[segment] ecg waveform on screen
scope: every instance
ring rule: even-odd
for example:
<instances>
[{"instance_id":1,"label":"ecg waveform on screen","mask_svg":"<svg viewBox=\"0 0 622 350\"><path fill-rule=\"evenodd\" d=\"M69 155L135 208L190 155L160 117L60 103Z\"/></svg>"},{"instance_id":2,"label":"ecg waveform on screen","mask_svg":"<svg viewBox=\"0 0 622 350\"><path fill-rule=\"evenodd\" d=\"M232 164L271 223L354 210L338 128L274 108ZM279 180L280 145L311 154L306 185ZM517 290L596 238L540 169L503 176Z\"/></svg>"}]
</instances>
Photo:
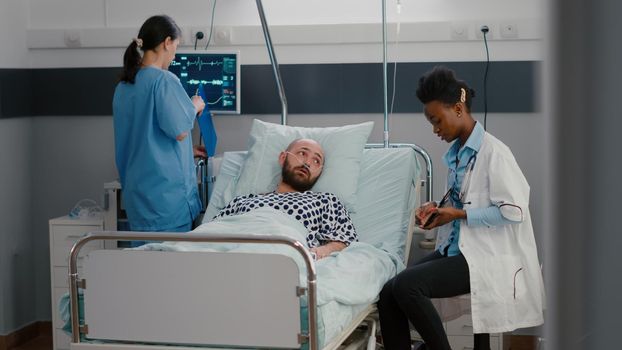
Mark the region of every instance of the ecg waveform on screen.
<instances>
[{"instance_id":1,"label":"ecg waveform on screen","mask_svg":"<svg viewBox=\"0 0 622 350\"><path fill-rule=\"evenodd\" d=\"M189 59L186 57L181 57L179 61L177 60L173 60L170 65L171 67L180 66L185 66L185 68L196 66L198 71L201 71L204 66L208 66L215 67L223 65L223 61L215 60L205 61L200 58L202 57L197 57L196 60Z\"/></svg>"},{"instance_id":2,"label":"ecg waveform on screen","mask_svg":"<svg viewBox=\"0 0 622 350\"><path fill-rule=\"evenodd\" d=\"M224 63L221 61L203 61L202 62L201 57L197 57L196 61L188 60L186 65L189 67L193 66L197 66L198 70L201 71L203 66L220 66Z\"/></svg>"}]
</instances>

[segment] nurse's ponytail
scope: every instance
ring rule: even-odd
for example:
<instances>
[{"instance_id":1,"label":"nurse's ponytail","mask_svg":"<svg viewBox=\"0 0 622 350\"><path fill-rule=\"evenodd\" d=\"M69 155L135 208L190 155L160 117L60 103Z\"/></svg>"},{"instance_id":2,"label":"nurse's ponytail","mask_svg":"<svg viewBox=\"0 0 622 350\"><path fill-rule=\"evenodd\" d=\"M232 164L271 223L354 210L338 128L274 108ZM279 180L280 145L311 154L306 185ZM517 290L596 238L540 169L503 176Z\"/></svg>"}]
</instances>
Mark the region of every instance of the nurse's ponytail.
<instances>
[{"instance_id":1,"label":"nurse's ponytail","mask_svg":"<svg viewBox=\"0 0 622 350\"><path fill-rule=\"evenodd\" d=\"M141 39L134 39L130 44L125 51L123 58L123 71L120 77L121 81L134 84L135 80L135 77L140 67L141 62L142 58L140 53L138 51L139 47L137 41Z\"/></svg>"},{"instance_id":2,"label":"nurse's ponytail","mask_svg":"<svg viewBox=\"0 0 622 350\"><path fill-rule=\"evenodd\" d=\"M166 15L158 15L151 17L144 22L139 31L137 38L134 38L125 51L123 58L123 71L120 77L120 81L133 84L136 76L140 68L142 60L142 55L140 51L144 52L148 50L153 50L169 36L173 41L181 36L181 31L173 19Z\"/></svg>"}]
</instances>

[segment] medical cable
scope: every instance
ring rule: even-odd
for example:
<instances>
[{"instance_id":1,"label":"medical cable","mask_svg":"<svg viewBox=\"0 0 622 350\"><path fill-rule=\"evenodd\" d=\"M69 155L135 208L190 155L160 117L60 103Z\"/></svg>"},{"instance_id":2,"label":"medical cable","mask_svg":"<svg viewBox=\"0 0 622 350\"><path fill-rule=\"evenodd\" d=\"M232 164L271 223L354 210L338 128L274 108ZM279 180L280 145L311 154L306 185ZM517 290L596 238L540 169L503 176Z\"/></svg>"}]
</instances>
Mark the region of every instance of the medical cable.
<instances>
[{"instance_id":1,"label":"medical cable","mask_svg":"<svg viewBox=\"0 0 622 350\"><path fill-rule=\"evenodd\" d=\"M204 33L202 31L198 31L195 35L194 49L195 51L197 49L197 45L198 41L204 38Z\"/></svg>"},{"instance_id":2,"label":"medical cable","mask_svg":"<svg viewBox=\"0 0 622 350\"><path fill-rule=\"evenodd\" d=\"M67 217L74 219L83 219L97 217L101 217L104 211L101 206L98 205L97 202L91 199L86 198L77 202L71 210Z\"/></svg>"},{"instance_id":3,"label":"medical cable","mask_svg":"<svg viewBox=\"0 0 622 350\"><path fill-rule=\"evenodd\" d=\"M213 31L214 21L215 9L217 1L218 0L214 0L214 2L212 8L211 22L210 26L210 30L207 42L205 48L206 51L211 41L211 39Z\"/></svg>"},{"instance_id":4,"label":"medical cable","mask_svg":"<svg viewBox=\"0 0 622 350\"><path fill-rule=\"evenodd\" d=\"M311 169L310 165L309 165L298 157L298 156L291 152L287 151L284 152L295 157L302 165L304 167L309 171L311 171Z\"/></svg>"},{"instance_id":5,"label":"medical cable","mask_svg":"<svg viewBox=\"0 0 622 350\"><path fill-rule=\"evenodd\" d=\"M477 159L477 152L471 156L467 162L465 172L462 183L460 192L458 194L458 199L463 205L467 204L471 204L471 202L465 202L463 201L467 191L470 185L471 176ZM456 161L457 162L455 174L455 179L454 183L457 184L458 182L457 171L459 163L458 156Z\"/></svg>"},{"instance_id":6,"label":"medical cable","mask_svg":"<svg viewBox=\"0 0 622 350\"><path fill-rule=\"evenodd\" d=\"M389 115L392 116L393 112L394 105L396 92L396 82L397 62L397 53L394 62L394 65L392 93L390 110ZM401 1L397 0L397 8L398 20L396 24L396 31L395 50L396 54L398 51L399 45L399 39L401 23L399 19L399 15L401 14Z\"/></svg>"},{"instance_id":7,"label":"medical cable","mask_svg":"<svg viewBox=\"0 0 622 350\"><path fill-rule=\"evenodd\" d=\"M487 34L489 30L488 26L485 25L480 28L483 34L483 38L486 50L486 63L484 77L484 130L487 130L487 93L487 84L489 67L490 63L489 54L489 50L487 42Z\"/></svg>"}]
</instances>

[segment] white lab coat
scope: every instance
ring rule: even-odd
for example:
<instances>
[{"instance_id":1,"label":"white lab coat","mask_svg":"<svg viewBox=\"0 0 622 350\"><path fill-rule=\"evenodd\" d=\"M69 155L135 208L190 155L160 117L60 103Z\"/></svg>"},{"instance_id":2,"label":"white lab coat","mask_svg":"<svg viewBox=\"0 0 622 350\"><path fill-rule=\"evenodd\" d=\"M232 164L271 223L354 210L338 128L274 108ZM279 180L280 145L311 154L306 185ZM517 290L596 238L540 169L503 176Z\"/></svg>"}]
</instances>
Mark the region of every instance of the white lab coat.
<instances>
[{"instance_id":1,"label":"white lab coat","mask_svg":"<svg viewBox=\"0 0 622 350\"><path fill-rule=\"evenodd\" d=\"M466 220L461 220L459 246L469 266L471 291L470 304L474 333L495 333L511 331L515 329L535 326L543 324L544 290L542 277L528 205L529 201L529 186L513 155L508 147L489 133L485 133L472 173L469 188L465 190L464 209L488 207L492 204L499 206L504 217L518 223L488 227L469 227ZM463 302L469 300L468 295L452 299L442 299L436 304L444 319L457 317L460 312L468 311ZM451 223L438 228L437 246L446 239L451 231Z\"/></svg>"}]
</instances>

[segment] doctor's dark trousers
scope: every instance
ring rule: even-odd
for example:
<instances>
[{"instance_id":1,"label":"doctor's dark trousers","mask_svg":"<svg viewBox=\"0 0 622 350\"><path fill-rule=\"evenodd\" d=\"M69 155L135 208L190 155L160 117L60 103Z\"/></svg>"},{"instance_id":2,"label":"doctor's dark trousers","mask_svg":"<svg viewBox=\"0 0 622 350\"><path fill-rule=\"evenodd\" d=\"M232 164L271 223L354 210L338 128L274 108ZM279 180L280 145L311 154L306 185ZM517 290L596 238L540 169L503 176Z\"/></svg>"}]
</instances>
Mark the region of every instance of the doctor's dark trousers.
<instances>
[{"instance_id":1,"label":"doctor's dark trousers","mask_svg":"<svg viewBox=\"0 0 622 350\"><path fill-rule=\"evenodd\" d=\"M441 320L430 299L450 297L470 293L469 271L467 263L462 254L450 257L446 257L437 250L422 259L414 265L406 269L385 284L380 294L380 299L378 303L381 330L384 347L388 350L411 350L411 343L409 321L425 341L425 350L447 350L451 349ZM489 339L489 334L474 334L475 350L490 350Z\"/></svg>"}]
</instances>

